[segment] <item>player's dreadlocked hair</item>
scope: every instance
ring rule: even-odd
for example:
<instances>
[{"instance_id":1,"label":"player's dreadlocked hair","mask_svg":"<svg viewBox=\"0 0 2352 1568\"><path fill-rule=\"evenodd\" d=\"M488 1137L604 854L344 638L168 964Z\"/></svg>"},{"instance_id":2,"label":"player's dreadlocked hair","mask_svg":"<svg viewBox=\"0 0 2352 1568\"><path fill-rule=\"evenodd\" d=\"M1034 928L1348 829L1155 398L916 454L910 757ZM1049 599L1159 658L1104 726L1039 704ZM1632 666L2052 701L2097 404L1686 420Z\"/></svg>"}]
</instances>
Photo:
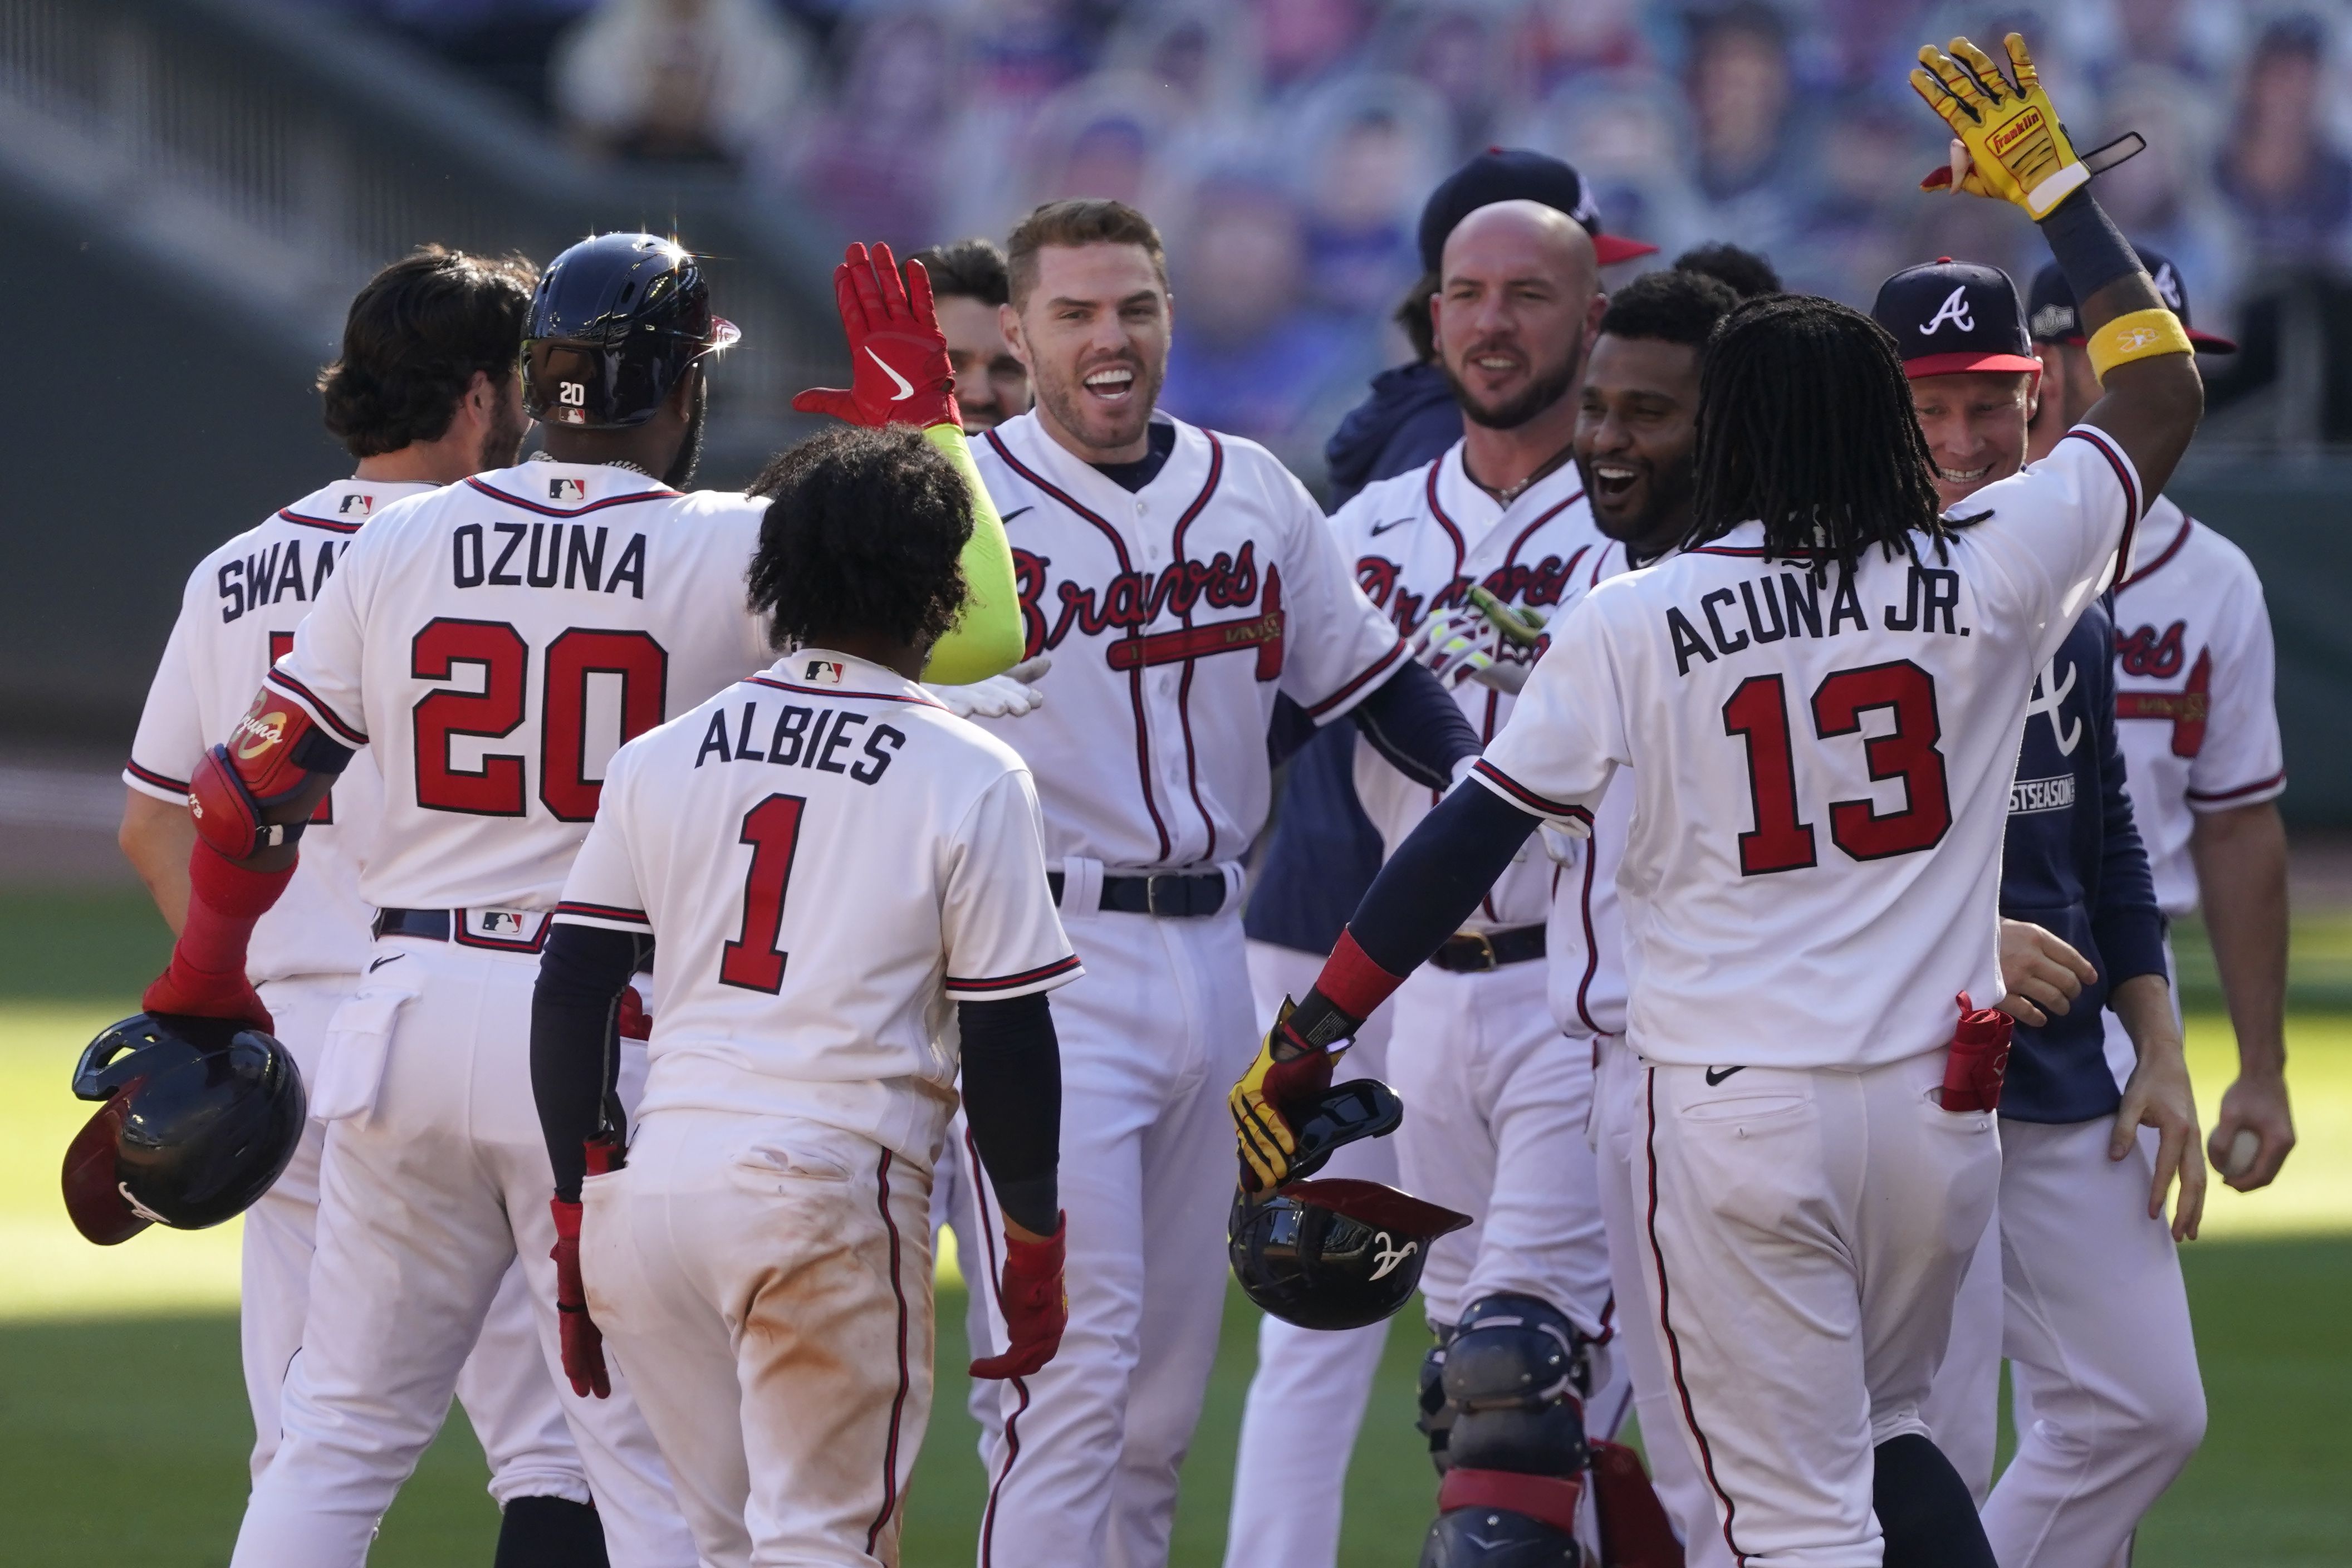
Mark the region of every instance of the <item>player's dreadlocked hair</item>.
<instances>
[{"instance_id":1,"label":"player's dreadlocked hair","mask_svg":"<svg viewBox=\"0 0 2352 1568\"><path fill-rule=\"evenodd\" d=\"M1780 293L1744 302L1722 321L1702 356L1693 521L1685 547L1717 540L1747 521L1762 521L1766 548L1775 554L1812 561L1818 574L1833 560L1851 573L1870 545L1916 557L1918 534L1942 543L1952 536L1951 525L1941 519L1929 454L1918 428L1895 342L1872 318L1824 298Z\"/></svg>"},{"instance_id":2,"label":"player's dreadlocked hair","mask_svg":"<svg viewBox=\"0 0 2352 1568\"><path fill-rule=\"evenodd\" d=\"M350 308L340 357L318 374L325 426L356 458L375 456L444 437L477 371L501 385L514 372L537 276L536 267L520 256L487 258L428 244L382 269L363 286Z\"/></svg>"},{"instance_id":3,"label":"player's dreadlocked hair","mask_svg":"<svg viewBox=\"0 0 2352 1568\"><path fill-rule=\"evenodd\" d=\"M955 466L911 426L841 427L815 436L773 458L749 489L750 495L772 498L748 577L750 608L772 615L772 643L780 649L809 642L818 634L844 631L876 633L928 646L946 634L959 616L967 591L959 559L971 533L971 497Z\"/></svg>"}]
</instances>

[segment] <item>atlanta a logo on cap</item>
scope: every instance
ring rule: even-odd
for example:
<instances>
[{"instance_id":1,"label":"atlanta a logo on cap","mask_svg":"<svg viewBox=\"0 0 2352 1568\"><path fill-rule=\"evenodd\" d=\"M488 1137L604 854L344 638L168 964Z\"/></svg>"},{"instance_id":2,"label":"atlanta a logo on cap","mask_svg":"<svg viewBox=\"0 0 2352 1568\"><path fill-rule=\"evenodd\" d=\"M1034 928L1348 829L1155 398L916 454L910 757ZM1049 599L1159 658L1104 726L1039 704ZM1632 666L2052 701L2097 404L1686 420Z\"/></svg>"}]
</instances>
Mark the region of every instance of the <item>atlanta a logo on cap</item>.
<instances>
[{"instance_id":1,"label":"atlanta a logo on cap","mask_svg":"<svg viewBox=\"0 0 2352 1568\"><path fill-rule=\"evenodd\" d=\"M1933 316L1919 327L1922 336L1934 336L1948 321L1963 332L1974 331L1975 325L1966 295L1966 285L1954 287Z\"/></svg>"}]
</instances>

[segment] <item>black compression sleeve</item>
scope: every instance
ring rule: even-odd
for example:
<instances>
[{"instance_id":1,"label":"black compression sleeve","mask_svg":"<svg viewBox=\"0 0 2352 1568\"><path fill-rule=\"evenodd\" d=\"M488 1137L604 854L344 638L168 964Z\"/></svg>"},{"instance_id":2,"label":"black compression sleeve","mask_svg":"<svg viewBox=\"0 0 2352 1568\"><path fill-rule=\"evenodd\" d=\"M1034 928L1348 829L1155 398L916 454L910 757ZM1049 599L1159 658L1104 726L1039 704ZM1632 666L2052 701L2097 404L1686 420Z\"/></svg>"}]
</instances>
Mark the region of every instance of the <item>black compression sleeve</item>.
<instances>
[{"instance_id":1,"label":"black compression sleeve","mask_svg":"<svg viewBox=\"0 0 2352 1568\"><path fill-rule=\"evenodd\" d=\"M1448 787L1459 760L1480 753L1481 742L1453 697L1425 667L1409 660L1350 711L1355 724L1380 753L1407 777L1435 790Z\"/></svg>"},{"instance_id":2,"label":"black compression sleeve","mask_svg":"<svg viewBox=\"0 0 2352 1568\"><path fill-rule=\"evenodd\" d=\"M1406 975L1428 958L1470 915L1540 821L1473 780L1452 791L1395 850L1363 899L1348 928L1364 954L1391 975Z\"/></svg>"},{"instance_id":3,"label":"black compression sleeve","mask_svg":"<svg viewBox=\"0 0 2352 1568\"><path fill-rule=\"evenodd\" d=\"M1059 1208L1056 1180L1061 1104L1061 1079L1057 1041L1045 992L1007 999L959 1002L964 1109L971 1133L1002 1208L1010 1219L1039 1236L1051 1236L1056 1228Z\"/></svg>"},{"instance_id":4,"label":"black compression sleeve","mask_svg":"<svg viewBox=\"0 0 2352 1568\"><path fill-rule=\"evenodd\" d=\"M2078 325L2081 306L2095 290L2141 268L2135 252L2085 187L2072 195L2038 224L2076 300Z\"/></svg>"},{"instance_id":5,"label":"black compression sleeve","mask_svg":"<svg viewBox=\"0 0 2352 1568\"><path fill-rule=\"evenodd\" d=\"M553 925L543 951L533 1001L530 1045L531 1084L560 1197L577 1202L585 1168L584 1142L610 1121L614 1131L622 1131L614 1090L618 1068L617 1004L639 966L645 939L624 932L565 923Z\"/></svg>"}]
</instances>

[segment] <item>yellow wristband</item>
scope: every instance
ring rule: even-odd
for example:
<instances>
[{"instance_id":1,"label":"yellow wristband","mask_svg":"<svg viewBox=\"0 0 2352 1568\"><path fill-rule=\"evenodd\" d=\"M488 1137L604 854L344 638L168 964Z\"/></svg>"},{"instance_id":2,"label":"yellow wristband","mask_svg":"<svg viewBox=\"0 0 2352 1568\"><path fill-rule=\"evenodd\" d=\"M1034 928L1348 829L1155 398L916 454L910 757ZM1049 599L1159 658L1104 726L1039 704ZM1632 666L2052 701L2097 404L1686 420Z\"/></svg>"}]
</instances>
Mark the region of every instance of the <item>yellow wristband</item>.
<instances>
[{"instance_id":1,"label":"yellow wristband","mask_svg":"<svg viewBox=\"0 0 2352 1568\"><path fill-rule=\"evenodd\" d=\"M2166 354L2193 353L2193 348L2175 313L2161 307L2131 311L2112 321L2086 336L2085 348L2095 375L2102 384L2114 367L2137 360Z\"/></svg>"}]
</instances>

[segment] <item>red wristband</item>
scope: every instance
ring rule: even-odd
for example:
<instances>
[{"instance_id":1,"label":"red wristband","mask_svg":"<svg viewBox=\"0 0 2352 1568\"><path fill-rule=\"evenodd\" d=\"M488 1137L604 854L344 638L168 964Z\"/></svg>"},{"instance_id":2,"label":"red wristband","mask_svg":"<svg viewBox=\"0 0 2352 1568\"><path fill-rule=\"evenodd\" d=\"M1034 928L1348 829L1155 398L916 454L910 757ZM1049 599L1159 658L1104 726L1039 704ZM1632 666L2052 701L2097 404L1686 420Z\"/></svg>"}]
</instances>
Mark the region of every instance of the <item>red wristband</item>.
<instances>
[{"instance_id":1,"label":"red wristband","mask_svg":"<svg viewBox=\"0 0 2352 1568\"><path fill-rule=\"evenodd\" d=\"M1359 945L1350 931L1343 931L1318 979L1314 988L1345 1014L1359 1021L1369 1017L1402 984L1405 977L1390 973L1370 958Z\"/></svg>"}]
</instances>

